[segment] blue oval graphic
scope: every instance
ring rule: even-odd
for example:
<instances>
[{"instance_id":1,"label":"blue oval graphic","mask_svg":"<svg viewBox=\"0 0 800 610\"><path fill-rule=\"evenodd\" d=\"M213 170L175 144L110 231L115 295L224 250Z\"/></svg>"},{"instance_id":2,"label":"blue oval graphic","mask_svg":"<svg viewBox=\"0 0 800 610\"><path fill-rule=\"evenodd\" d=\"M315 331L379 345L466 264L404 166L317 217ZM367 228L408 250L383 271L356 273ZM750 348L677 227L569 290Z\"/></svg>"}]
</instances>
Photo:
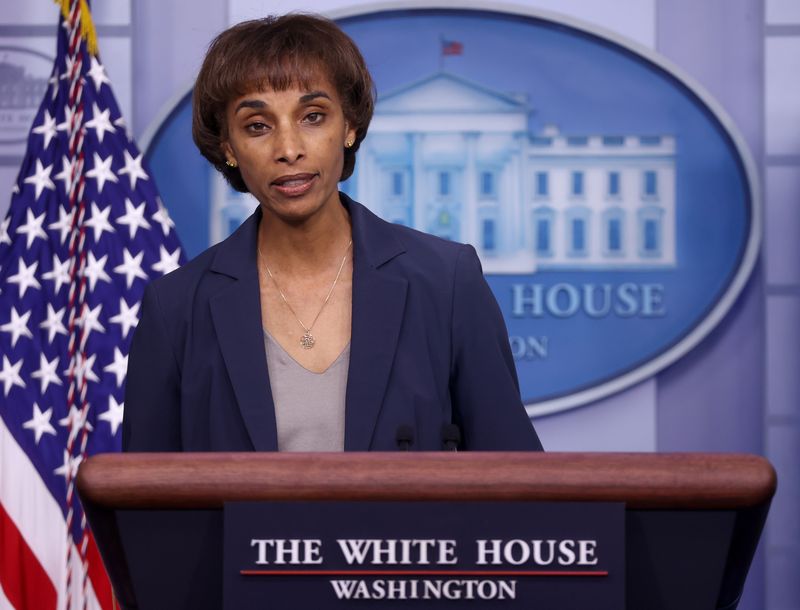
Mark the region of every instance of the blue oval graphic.
<instances>
[{"instance_id":1,"label":"blue oval graphic","mask_svg":"<svg viewBox=\"0 0 800 610\"><path fill-rule=\"evenodd\" d=\"M531 415L550 413L601 398L656 373L696 345L727 312L746 281L757 256L760 232L753 163L730 121L705 92L650 51L598 33L582 25L535 14L459 9L401 9L346 15L338 21L360 46L376 82L379 98L369 136L361 146L355 174L342 188L384 218L475 246L507 322L524 398ZM188 252L193 255L230 233L252 210L255 201L230 190L195 151L190 138L189 93L171 108L148 145L147 158Z\"/></svg>"}]
</instances>

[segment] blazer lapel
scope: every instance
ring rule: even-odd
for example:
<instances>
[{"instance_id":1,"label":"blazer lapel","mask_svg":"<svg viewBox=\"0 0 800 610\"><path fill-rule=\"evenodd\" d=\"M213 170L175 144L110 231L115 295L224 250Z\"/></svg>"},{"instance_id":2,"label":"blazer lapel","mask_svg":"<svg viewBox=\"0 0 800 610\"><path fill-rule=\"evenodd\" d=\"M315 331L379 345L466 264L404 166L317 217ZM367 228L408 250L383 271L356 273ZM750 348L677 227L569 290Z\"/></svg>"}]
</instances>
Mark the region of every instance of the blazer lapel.
<instances>
[{"instance_id":1,"label":"blazer lapel","mask_svg":"<svg viewBox=\"0 0 800 610\"><path fill-rule=\"evenodd\" d=\"M261 319L259 287L256 260L256 246L257 228L261 213L257 211L229 238L219 246L211 270L231 277L229 284L210 300L212 318L222 354L243 420L255 449L261 451L276 451L278 447L274 407L268 374Z\"/></svg>"},{"instance_id":2,"label":"blazer lapel","mask_svg":"<svg viewBox=\"0 0 800 610\"><path fill-rule=\"evenodd\" d=\"M404 315L408 280L380 270L380 266L404 251L384 222L360 205L342 195L343 202L350 212L353 230L354 254L353 270L351 351L346 396L345 433L345 451L368 451L390 376Z\"/></svg>"}]
</instances>

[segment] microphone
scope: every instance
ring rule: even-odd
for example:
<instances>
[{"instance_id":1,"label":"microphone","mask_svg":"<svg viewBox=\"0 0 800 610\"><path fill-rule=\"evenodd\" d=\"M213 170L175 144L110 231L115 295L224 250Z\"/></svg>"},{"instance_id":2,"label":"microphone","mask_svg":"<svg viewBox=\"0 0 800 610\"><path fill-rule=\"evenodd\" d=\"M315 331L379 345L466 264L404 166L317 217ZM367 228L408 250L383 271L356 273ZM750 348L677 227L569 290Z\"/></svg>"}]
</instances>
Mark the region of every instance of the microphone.
<instances>
[{"instance_id":1,"label":"microphone","mask_svg":"<svg viewBox=\"0 0 800 610\"><path fill-rule=\"evenodd\" d=\"M461 441L461 437L460 428L455 424L450 423L443 425L442 430L443 449L446 451L450 451L454 452L457 451L457 447Z\"/></svg>"},{"instance_id":2,"label":"microphone","mask_svg":"<svg viewBox=\"0 0 800 610\"><path fill-rule=\"evenodd\" d=\"M414 432L412 427L408 425L401 425L397 427L396 436L396 440L399 451L409 451L414 439Z\"/></svg>"}]
</instances>

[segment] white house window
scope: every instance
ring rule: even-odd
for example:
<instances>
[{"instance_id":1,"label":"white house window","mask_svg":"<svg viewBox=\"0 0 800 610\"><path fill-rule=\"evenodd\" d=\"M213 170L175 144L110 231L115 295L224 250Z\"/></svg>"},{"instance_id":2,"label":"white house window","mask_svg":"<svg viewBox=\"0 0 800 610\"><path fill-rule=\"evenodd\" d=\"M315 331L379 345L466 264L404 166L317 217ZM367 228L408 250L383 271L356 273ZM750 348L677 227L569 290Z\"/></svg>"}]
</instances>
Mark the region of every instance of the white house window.
<instances>
[{"instance_id":1,"label":"white house window","mask_svg":"<svg viewBox=\"0 0 800 610\"><path fill-rule=\"evenodd\" d=\"M543 171L535 172L535 192L537 197L547 197L549 194L549 178L548 173Z\"/></svg>"},{"instance_id":2,"label":"white house window","mask_svg":"<svg viewBox=\"0 0 800 610\"><path fill-rule=\"evenodd\" d=\"M493 197L496 195L495 172L489 170L480 172L480 194L484 197Z\"/></svg>"},{"instance_id":3,"label":"white house window","mask_svg":"<svg viewBox=\"0 0 800 610\"><path fill-rule=\"evenodd\" d=\"M603 146L613 146L615 147L624 146L625 140L624 136L612 135L607 136L603 136L602 140Z\"/></svg>"},{"instance_id":4,"label":"white house window","mask_svg":"<svg viewBox=\"0 0 800 610\"><path fill-rule=\"evenodd\" d=\"M391 175L391 186L392 184L391 192L393 196L398 197L402 196L404 193L404 177L402 172L398 171L393 171Z\"/></svg>"},{"instance_id":5,"label":"white house window","mask_svg":"<svg viewBox=\"0 0 800 610\"><path fill-rule=\"evenodd\" d=\"M566 227L567 229L566 241L568 245L568 257L584 257L588 255L589 247L589 225L590 213L588 208L580 207L569 211L566 217L567 221Z\"/></svg>"},{"instance_id":6,"label":"white house window","mask_svg":"<svg viewBox=\"0 0 800 610\"><path fill-rule=\"evenodd\" d=\"M608 173L608 189L607 193L609 197L618 197L620 194L620 173L617 171L612 171Z\"/></svg>"},{"instance_id":7,"label":"white house window","mask_svg":"<svg viewBox=\"0 0 800 610\"><path fill-rule=\"evenodd\" d=\"M484 251L493 251L496 247L496 225L494 219L484 219L482 225L482 242Z\"/></svg>"},{"instance_id":8,"label":"white house window","mask_svg":"<svg viewBox=\"0 0 800 610\"><path fill-rule=\"evenodd\" d=\"M658 196L658 192L657 173L652 170L648 170L643 173L643 193L646 198L654 198Z\"/></svg>"},{"instance_id":9,"label":"white house window","mask_svg":"<svg viewBox=\"0 0 800 610\"><path fill-rule=\"evenodd\" d=\"M440 196L445 197L451 194L451 176L450 172L442 171L438 173L438 192Z\"/></svg>"},{"instance_id":10,"label":"white house window","mask_svg":"<svg viewBox=\"0 0 800 610\"><path fill-rule=\"evenodd\" d=\"M624 211L619 208L611 208L604 213L603 218L604 235L605 239L604 250L606 255L612 257L622 255L624 250Z\"/></svg>"},{"instance_id":11,"label":"white house window","mask_svg":"<svg viewBox=\"0 0 800 610\"><path fill-rule=\"evenodd\" d=\"M571 136L567 138L567 142L568 146L584 146L588 145L588 136Z\"/></svg>"},{"instance_id":12,"label":"white house window","mask_svg":"<svg viewBox=\"0 0 800 610\"><path fill-rule=\"evenodd\" d=\"M662 248L663 216L664 212L662 209L652 206L640 209L638 213L639 235L639 255L644 258L657 258L661 256Z\"/></svg>"},{"instance_id":13,"label":"white house window","mask_svg":"<svg viewBox=\"0 0 800 610\"><path fill-rule=\"evenodd\" d=\"M548 208L544 208L535 211L533 217L534 249L537 256L542 257L549 257L553 255L552 232L554 212Z\"/></svg>"},{"instance_id":14,"label":"white house window","mask_svg":"<svg viewBox=\"0 0 800 610\"><path fill-rule=\"evenodd\" d=\"M580 171L576 171L571 173L571 194L578 197L583 196L584 192L584 173Z\"/></svg>"}]
</instances>

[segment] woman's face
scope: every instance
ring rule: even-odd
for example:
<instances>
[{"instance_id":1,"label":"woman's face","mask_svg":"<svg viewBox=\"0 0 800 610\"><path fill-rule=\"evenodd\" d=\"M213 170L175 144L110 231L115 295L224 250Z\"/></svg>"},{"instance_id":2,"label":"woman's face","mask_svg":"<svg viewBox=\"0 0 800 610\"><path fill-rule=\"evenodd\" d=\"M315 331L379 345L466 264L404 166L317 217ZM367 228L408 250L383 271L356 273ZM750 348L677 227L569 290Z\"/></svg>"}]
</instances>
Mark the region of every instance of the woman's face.
<instances>
[{"instance_id":1,"label":"woman's face","mask_svg":"<svg viewBox=\"0 0 800 610\"><path fill-rule=\"evenodd\" d=\"M307 89L290 88L284 91L265 90L252 92L231 101L226 110L228 138L222 145L227 160L238 163L243 179L249 190L261 204L264 214L273 215L292 224L303 222L330 204L338 204L338 184L343 165L345 142L355 140L355 130L348 127L336 89L325 79L319 78Z\"/></svg>"}]
</instances>

